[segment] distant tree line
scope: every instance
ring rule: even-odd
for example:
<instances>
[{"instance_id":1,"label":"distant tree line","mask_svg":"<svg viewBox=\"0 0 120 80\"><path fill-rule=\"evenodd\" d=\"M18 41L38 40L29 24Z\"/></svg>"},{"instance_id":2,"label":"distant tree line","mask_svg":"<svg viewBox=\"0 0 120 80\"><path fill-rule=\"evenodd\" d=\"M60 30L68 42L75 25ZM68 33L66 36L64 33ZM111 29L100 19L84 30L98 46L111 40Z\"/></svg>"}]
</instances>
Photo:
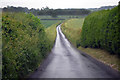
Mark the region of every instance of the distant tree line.
<instances>
[{"instance_id":1,"label":"distant tree line","mask_svg":"<svg viewBox=\"0 0 120 80\"><path fill-rule=\"evenodd\" d=\"M57 15L88 15L90 12L90 10L86 9L49 9L48 7L39 9L35 9L33 8L29 9L26 7L18 7L8 6L3 8L3 12L22 12L31 13L35 15L50 15L54 17L57 17Z\"/></svg>"}]
</instances>

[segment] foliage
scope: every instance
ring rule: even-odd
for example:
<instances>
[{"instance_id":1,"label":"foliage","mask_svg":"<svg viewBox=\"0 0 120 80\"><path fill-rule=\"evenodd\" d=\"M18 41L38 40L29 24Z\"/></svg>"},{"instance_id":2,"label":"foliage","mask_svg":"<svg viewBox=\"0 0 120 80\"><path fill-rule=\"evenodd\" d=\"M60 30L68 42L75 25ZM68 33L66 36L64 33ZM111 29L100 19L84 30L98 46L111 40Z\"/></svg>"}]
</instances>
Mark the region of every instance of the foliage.
<instances>
[{"instance_id":1,"label":"foliage","mask_svg":"<svg viewBox=\"0 0 120 80\"><path fill-rule=\"evenodd\" d=\"M39 19L31 14L19 13L3 13L2 18L2 39L3 47L2 45L3 61L3 74L2 74L4 79L9 78L20 78L24 77L30 73L31 72L35 70L40 64L40 63L44 57L45 58L47 52L50 51L50 42L49 42L47 37L46 36L45 30L42 24L41 24Z\"/></svg>"},{"instance_id":2,"label":"foliage","mask_svg":"<svg viewBox=\"0 0 120 80\"><path fill-rule=\"evenodd\" d=\"M2 29L0 29L0 80L2 77ZM0 8L0 26L2 26L2 12Z\"/></svg>"},{"instance_id":3,"label":"foliage","mask_svg":"<svg viewBox=\"0 0 120 80\"><path fill-rule=\"evenodd\" d=\"M91 14L86 17L82 28L81 41L79 42L82 47L88 47L97 48L101 48L106 50L112 53L115 53L120 55L120 30L119 32L120 28L120 24L119 26L120 23L118 14L120 14L118 11L119 11L118 6L110 10L104 10L96 12L95 12Z\"/></svg>"}]
</instances>

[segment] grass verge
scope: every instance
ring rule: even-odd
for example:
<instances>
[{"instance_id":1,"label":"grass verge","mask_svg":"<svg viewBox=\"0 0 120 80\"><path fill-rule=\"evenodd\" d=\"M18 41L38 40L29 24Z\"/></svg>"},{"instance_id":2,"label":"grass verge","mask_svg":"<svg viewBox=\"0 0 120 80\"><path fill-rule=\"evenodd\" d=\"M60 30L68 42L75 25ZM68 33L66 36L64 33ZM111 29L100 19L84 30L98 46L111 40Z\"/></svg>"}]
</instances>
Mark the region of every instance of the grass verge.
<instances>
[{"instance_id":1,"label":"grass verge","mask_svg":"<svg viewBox=\"0 0 120 80\"><path fill-rule=\"evenodd\" d=\"M110 66L118 71L120 71L120 60L117 55L110 55L109 52L106 51L101 49L87 48L79 47L78 49L83 51L84 52L85 52L94 58Z\"/></svg>"},{"instance_id":2,"label":"grass verge","mask_svg":"<svg viewBox=\"0 0 120 80\"><path fill-rule=\"evenodd\" d=\"M63 32L70 42L75 46L77 46L77 41L79 40L82 26L84 21L84 18L79 18L81 19L70 19L66 21L62 24L62 28L61 26Z\"/></svg>"},{"instance_id":3,"label":"grass verge","mask_svg":"<svg viewBox=\"0 0 120 80\"><path fill-rule=\"evenodd\" d=\"M57 25L58 25L62 22L60 21L58 22L55 24L54 24L51 26L47 28L46 29L45 31L48 38L51 46L50 45L51 50L53 48L56 36L56 29Z\"/></svg>"}]
</instances>

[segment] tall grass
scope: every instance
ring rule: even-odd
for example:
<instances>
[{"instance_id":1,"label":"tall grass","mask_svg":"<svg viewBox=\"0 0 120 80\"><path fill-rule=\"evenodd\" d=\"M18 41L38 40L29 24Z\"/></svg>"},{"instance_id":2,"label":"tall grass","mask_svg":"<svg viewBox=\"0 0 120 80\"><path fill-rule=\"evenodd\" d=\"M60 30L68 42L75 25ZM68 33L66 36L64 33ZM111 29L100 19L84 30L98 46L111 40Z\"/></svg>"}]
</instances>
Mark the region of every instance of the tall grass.
<instances>
[{"instance_id":1,"label":"tall grass","mask_svg":"<svg viewBox=\"0 0 120 80\"><path fill-rule=\"evenodd\" d=\"M69 41L70 39L70 41L74 46L78 46L78 41L81 33L81 29L84 21L84 18L79 18L81 19L73 19L67 20L62 24L62 28L61 26L63 32L68 39Z\"/></svg>"},{"instance_id":2,"label":"tall grass","mask_svg":"<svg viewBox=\"0 0 120 80\"><path fill-rule=\"evenodd\" d=\"M56 32L57 34L56 29L56 27L62 22L61 21L57 22L56 24L54 24L51 26L47 28L46 29L45 31L48 39L51 46L49 47L52 49L54 45L56 37Z\"/></svg>"}]
</instances>

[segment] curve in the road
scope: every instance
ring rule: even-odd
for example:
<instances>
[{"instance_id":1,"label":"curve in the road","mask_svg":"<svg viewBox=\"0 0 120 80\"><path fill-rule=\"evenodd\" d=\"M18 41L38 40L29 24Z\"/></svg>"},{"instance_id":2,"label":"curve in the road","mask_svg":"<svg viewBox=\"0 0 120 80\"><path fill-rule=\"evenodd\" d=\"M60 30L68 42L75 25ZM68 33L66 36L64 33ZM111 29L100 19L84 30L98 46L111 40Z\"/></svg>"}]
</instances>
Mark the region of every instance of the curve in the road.
<instances>
[{"instance_id":1,"label":"curve in the road","mask_svg":"<svg viewBox=\"0 0 120 80\"><path fill-rule=\"evenodd\" d=\"M62 32L60 27L62 26L60 25L56 28L57 31L57 35L55 44L51 52L44 62L41 65L38 69L38 70L33 73L30 77L31 78L116 78L120 77L120 76L118 72L114 70L110 67L94 59L88 55L78 50L71 45Z\"/></svg>"}]
</instances>

